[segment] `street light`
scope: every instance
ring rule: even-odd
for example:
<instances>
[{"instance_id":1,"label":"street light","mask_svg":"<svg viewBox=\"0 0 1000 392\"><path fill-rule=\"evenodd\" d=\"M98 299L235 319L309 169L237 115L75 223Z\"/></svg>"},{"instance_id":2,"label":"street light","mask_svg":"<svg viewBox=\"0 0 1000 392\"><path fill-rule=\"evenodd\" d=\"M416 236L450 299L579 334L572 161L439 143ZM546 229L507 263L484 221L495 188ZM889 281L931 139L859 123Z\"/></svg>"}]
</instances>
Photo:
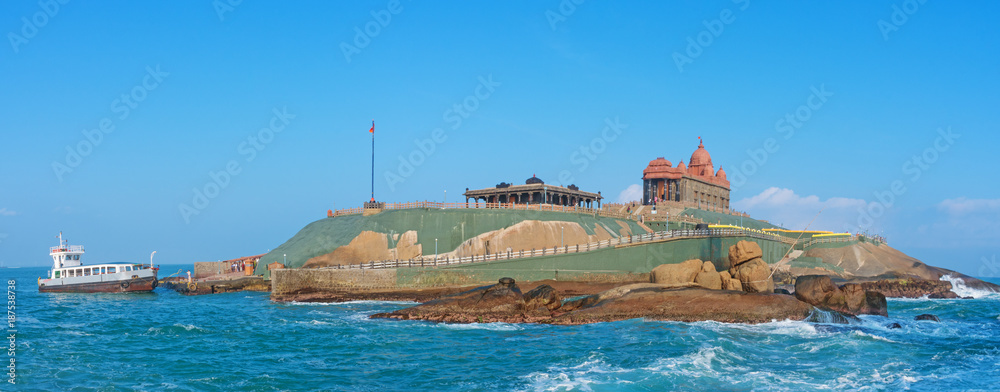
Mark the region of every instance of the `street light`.
<instances>
[{"instance_id":1,"label":"street light","mask_svg":"<svg viewBox=\"0 0 1000 392\"><path fill-rule=\"evenodd\" d=\"M561 247L564 246L564 228L565 227L561 226Z\"/></svg>"},{"instance_id":2,"label":"street light","mask_svg":"<svg viewBox=\"0 0 1000 392\"><path fill-rule=\"evenodd\" d=\"M283 254L283 264L287 266L287 254Z\"/></svg>"},{"instance_id":3,"label":"street light","mask_svg":"<svg viewBox=\"0 0 1000 392\"><path fill-rule=\"evenodd\" d=\"M439 239L435 238L435 263L437 262L438 254L438 240Z\"/></svg>"},{"instance_id":4,"label":"street light","mask_svg":"<svg viewBox=\"0 0 1000 392\"><path fill-rule=\"evenodd\" d=\"M444 190L444 203L447 203L447 190Z\"/></svg>"}]
</instances>

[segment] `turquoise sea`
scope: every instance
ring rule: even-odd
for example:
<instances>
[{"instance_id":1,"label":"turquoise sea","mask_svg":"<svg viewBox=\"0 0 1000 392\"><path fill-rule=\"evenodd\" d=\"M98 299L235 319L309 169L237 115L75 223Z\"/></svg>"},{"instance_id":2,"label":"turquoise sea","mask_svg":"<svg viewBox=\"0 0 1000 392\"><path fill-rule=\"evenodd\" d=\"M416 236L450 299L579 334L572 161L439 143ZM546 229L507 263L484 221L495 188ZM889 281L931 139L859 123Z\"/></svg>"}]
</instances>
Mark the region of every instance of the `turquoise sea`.
<instances>
[{"instance_id":1,"label":"turquoise sea","mask_svg":"<svg viewBox=\"0 0 1000 392\"><path fill-rule=\"evenodd\" d=\"M641 391L682 390L729 391L756 390L969 390L1000 391L1000 295L970 291L979 298L968 300L889 300L889 318L864 316L859 324L849 325L780 321L759 325L726 324L713 322L685 323L635 320L578 326L492 324L452 325L409 321L371 320L366 316L411 305L407 303L366 301L332 304L272 303L266 293L238 293L187 297L159 288L152 294L38 294L35 279L45 273L45 268L0 269L0 279L15 282L15 322L13 334L16 384L10 385L9 366L1 390L64 391L78 390L219 391L323 390L366 391L406 390ZM913 321L916 314L935 313L942 322ZM902 325L901 329L885 328L891 321ZM163 276L178 266L163 266Z\"/></svg>"}]
</instances>

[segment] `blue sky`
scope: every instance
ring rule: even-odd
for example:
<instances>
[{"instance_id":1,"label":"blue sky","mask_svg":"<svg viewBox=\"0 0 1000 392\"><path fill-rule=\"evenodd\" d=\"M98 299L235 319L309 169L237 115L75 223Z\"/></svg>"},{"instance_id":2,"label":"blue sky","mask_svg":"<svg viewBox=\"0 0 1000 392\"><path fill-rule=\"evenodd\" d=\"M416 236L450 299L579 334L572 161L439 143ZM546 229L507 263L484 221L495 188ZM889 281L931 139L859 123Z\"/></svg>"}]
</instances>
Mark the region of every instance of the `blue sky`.
<instances>
[{"instance_id":1,"label":"blue sky","mask_svg":"<svg viewBox=\"0 0 1000 392\"><path fill-rule=\"evenodd\" d=\"M785 226L804 226L822 209L813 228L883 232L893 246L933 264L980 276L1000 276L1000 194L996 180L1000 90L1000 29L993 18L1000 4L890 1L809 4L744 1L657 2L541 1L454 3L387 1L266 3L190 2L4 2L0 7L0 105L4 113L0 149L0 260L8 265L46 266L46 250L61 229L72 242L87 245L90 261L141 261L154 249L160 263L186 263L264 253L331 209L360 206L370 193L370 122L376 120L376 199L390 201L459 199L464 189L521 181L535 174L550 183L572 183L615 200L641 181L641 170L655 157L687 161L702 136L717 168L724 167L734 182L733 206Z\"/></svg>"}]
</instances>

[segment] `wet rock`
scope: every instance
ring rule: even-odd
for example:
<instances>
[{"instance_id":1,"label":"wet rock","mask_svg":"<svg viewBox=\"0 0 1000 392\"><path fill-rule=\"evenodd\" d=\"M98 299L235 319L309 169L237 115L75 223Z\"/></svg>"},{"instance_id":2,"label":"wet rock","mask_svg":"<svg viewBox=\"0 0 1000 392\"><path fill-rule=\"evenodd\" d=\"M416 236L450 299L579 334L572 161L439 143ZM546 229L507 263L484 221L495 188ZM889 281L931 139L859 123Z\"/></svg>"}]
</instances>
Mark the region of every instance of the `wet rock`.
<instances>
[{"instance_id":1,"label":"wet rock","mask_svg":"<svg viewBox=\"0 0 1000 392\"><path fill-rule=\"evenodd\" d=\"M917 321L929 321L940 322L940 320L937 316L930 314L922 314L915 317L916 322Z\"/></svg>"},{"instance_id":2,"label":"wet rock","mask_svg":"<svg viewBox=\"0 0 1000 392\"><path fill-rule=\"evenodd\" d=\"M955 292L951 291L947 291L945 292L940 292L932 293L928 295L928 298L935 299L952 299L959 298L959 297Z\"/></svg>"},{"instance_id":3,"label":"wet rock","mask_svg":"<svg viewBox=\"0 0 1000 392\"><path fill-rule=\"evenodd\" d=\"M961 297L961 299L976 299L972 296L967 296L965 297Z\"/></svg>"},{"instance_id":4,"label":"wet rock","mask_svg":"<svg viewBox=\"0 0 1000 392\"><path fill-rule=\"evenodd\" d=\"M695 276L694 282L706 288L716 290L722 290L722 280L713 263L708 261L705 261L700 272Z\"/></svg>"},{"instance_id":5,"label":"wet rock","mask_svg":"<svg viewBox=\"0 0 1000 392\"><path fill-rule=\"evenodd\" d=\"M735 267L730 268L729 272L736 280L740 281L743 291L751 293L773 293L774 289L774 283L770 276L771 271L769 266L760 258L757 258L744 262Z\"/></svg>"},{"instance_id":6,"label":"wet rock","mask_svg":"<svg viewBox=\"0 0 1000 392\"><path fill-rule=\"evenodd\" d=\"M528 292L523 295L526 311L532 311L541 307L544 307L550 311L556 310L561 307L562 303L560 295L554 288L547 284L543 284Z\"/></svg>"},{"instance_id":7,"label":"wet rock","mask_svg":"<svg viewBox=\"0 0 1000 392\"><path fill-rule=\"evenodd\" d=\"M812 275L799 277L795 284L795 298L815 306L853 315L868 314L887 316L887 303L884 295L877 292L867 291L859 284L849 284L839 287L833 284L829 276Z\"/></svg>"},{"instance_id":8,"label":"wet rock","mask_svg":"<svg viewBox=\"0 0 1000 392\"><path fill-rule=\"evenodd\" d=\"M472 290L441 298L416 306L391 312L372 315L371 318L390 318L408 320L424 320L446 322L468 323L481 322L523 322L532 320L533 316L526 314L525 302L521 292L512 278L503 278L495 285L483 286Z\"/></svg>"},{"instance_id":9,"label":"wet rock","mask_svg":"<svg viewBox=\"0 0 1000 392\"><path fill-rule=\"evenodd\" d=\"M701 260L693 259L679 263L669 264L663 264L656 267L650 272L651 283L664 284L681 284L693 282L703 267L703 263Z\"/></svg>"},{"instance_id":10,"label":"wet rock","mask_svg":"<svg viewBox=\"0 0 1000 392\"><path fill-rule=\"evenodd\" d=\"M896 322L886 325L886 328L891 329L899 329L903 327L898 323L894 323Z\"/></svg>"},{"instance_id":11,"label":"wet rock","mask_svg":"<svg viewBox=\"0 0 1000 392\"><path fill-rule=\"evenodd\" d=\"M649 284L624 286L614 289L615 293L602 293L591 297L604 297L586 299L578 301L583 305L570 312L559 315L548 322L555 324L579 324L615 321L638 318L654 320L693 322L711 320L723 322L760 323L786 319L795 320L804 320L812 314L815 308L790 296L712 290L701 288L681 288L657 287ZM565 310L571 303L567 303L561 310Z\"/></svg>"},{"instance_id":12,"label":"wet rock","mask_svg":"<svg viewBox=\"0 0 1000 392\"><path fill-rule=\"evenodd\" d=\"M734 267L746 262L763 256L761 248L756 242L750 241L740 241L729 248L729 254L730 268Z\"/></svg>"},{"instance_id":13,"label":"wet rock","mask_svg":"<svg viewBox=\"0 0 1000 392\"><path fill-rule=\"evenodd\" d=\"M947 281L914 279L891 279L871 282L866 282L860 283L866 291L876 291L882 293L884 296L894 298L917 298L925 296L932 298L954 298L947 295L953 295L951 283ZM942 297L930 297L933 295L939 295Z\"/></svg>"}]
</instances>

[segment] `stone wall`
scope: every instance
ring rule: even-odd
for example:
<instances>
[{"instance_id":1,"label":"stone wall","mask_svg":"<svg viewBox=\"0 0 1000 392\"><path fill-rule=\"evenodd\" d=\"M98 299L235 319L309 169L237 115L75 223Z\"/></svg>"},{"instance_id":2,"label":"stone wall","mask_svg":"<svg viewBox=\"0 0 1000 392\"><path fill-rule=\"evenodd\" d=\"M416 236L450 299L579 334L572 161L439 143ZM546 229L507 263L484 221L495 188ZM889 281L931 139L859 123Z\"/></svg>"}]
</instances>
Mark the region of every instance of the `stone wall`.
<instances>
[{"instance_id":1,"label":"stone wall","mask_svg":"<svg viewBox=\"0 0 1000 392\"><path fill-rule=\"evenodd\" d=\"M230 272L230 268L229 263L223 262L194 262L193 278L195 279L217 275Z\"/></svg>"},{"instance_id":2,"label":"stone wall","mask_svg":"<svg viewBox=\"0 0 1000 392\"><path fill-rule=\"evenodd\" d=\"M397 281L396 270L389 269L279 269L272 271L271 287L272 295L296 293L302 290L319 291L342 291L361 292L371 290L381 290L397 288Z\"/></svg>"}]
</instances>

